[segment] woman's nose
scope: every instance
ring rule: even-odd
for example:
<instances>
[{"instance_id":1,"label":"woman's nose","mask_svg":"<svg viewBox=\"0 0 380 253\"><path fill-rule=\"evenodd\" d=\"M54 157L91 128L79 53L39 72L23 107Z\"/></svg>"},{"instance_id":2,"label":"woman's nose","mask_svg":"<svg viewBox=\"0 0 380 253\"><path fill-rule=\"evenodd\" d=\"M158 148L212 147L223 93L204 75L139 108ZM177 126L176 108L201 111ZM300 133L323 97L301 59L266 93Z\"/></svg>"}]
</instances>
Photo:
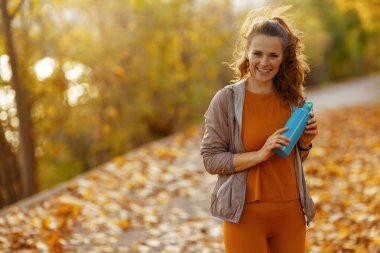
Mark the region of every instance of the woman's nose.
<instances>
[{"instance_id":1,"label":"woman's nose","mask_svg":"<svg viewBox=\"0 0 380 253\"><path fill-rule=\"evenodd\" d=\"M260 62L261 65L265 65L269 63L268 57L267 56L263 56L260 61Z\"/></svg>"}]
</instances>

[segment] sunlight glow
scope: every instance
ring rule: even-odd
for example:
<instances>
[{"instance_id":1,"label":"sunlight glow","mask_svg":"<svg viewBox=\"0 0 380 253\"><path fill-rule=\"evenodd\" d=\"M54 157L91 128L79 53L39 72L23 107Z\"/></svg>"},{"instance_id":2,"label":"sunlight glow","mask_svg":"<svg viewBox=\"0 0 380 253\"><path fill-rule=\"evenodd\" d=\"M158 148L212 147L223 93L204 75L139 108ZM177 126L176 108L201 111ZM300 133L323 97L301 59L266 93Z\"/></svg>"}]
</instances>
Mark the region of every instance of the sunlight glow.
<instances>
[{"instance_id":1,"label":"sunlight glow","mask_svg":"<svg viewBox=\"0 0 380 253\"><path fill-rule=\"evenodd\" d=\"M65 75L66 79L70 81L77 81L81 76L90 74L91 73L91 69L88 67L80 63L72 62L66 62L63 64L63 68Z\"/></svg>"},{"instance_id":2,"label":"sunlight glow","mask_svg":"<svg viewBox=\"0 0 380 253\"><path fill-rule=\"evenodd\" d=\"M10 125L15 128L18 128L19 126L19 119L17 117L13 117L10 121Z\"/></svg>"},{"instance_id":3,"label":"sunlight glow","mask_svg":"<svg viewBox=\"0 0 380 253\"><path fill-rule=\"evenodd\" d=\"M11 130L11 128L15 129L15 128L19 127L19 121L15 114L17 114L15 98L15 92L9 85L5 85L2 87L0 87L0 125L2 126L5 133L5 137L8 142L12 144L12 146L17 147L19 143L18 136L16 131Z\"/></svg>"},{"instance_id":4,"label":"sunlight glow","mask_svg":"<svg viewBox=\"0 0 380 253\"><path fill-rule=\"evenodd\" d=\"M77 83L73 82L69 84L69 88L66 92L66 97L68 102L70 106L75 106L81 102L82 104L90 99L98 96L98 89L94 86L87 83Z\"/></svg>"},{"instance_id":5,"label":"sunlight glow","mask_svg":"<svg viewBox=\"0 0 380 253\"><path fill-rule=\"evenodd\" d=\"M0 108L4 110L8 110L12 108L15 108L15 91L8 86L6 86L1 88L0 89Z\"/></svg>"},{"instance_id":6,"label":"sunlight glow","mask_svg":"<svg viewBox=\"0 0 380 253\"><path fill-rule=\"evenodd\" d=\"M14 146L17 147L19 144L19 136L18 132L13 131L9 130L5 130L5 136L6 140Z\"/></svg>"},{"instance_id":7,"label":"sunlight glow","mask_svg":"<svg viewBox=\"0 0 380 253\"><path fill-rule=\"evenodd\" d=\"M232 3L233 8L238 11L248 11L252 8L257 8L262 7L268 4L269 1L267 0L254 0L256 1L248 0L233 0Z\"/></svg>"},{"instance_id":8,"label":"sunlight glow","mask_svg":"<svg viewBox=\"0 0 380 253\"><path fill-rule=\"evenodd\" d=\"M63 69L66 78L69 82L69 86L66 92L66 96L67 101L70 106L75 106L80 103L84 103L90 99L98 96L98 89L93 85L86 83L80 82L88 79L92 72L91 68L83 64L75 62L67 62L63 64Z\"/></svg>"},{"instance_id":9,"label":"sunlight glow","mask_svg":"<svg viewBox=\"0 0 380 253\"><path fill-rule=\"evenodd\" d=\"M35 64L34 69L36 73L38 80L42 81L50 77L53 73L56 66L57 65L55 60L49 57L45 57L45 58L39 61Z\"/></svg>"},{"instance_id":10,"label":"sunlight glow","mask_svg":"<svg viewBox=\"0 0 380 253\"><path fill-rule=\"evenodd\" d=\"M2 80L6 82L10 81L11 77L12 77L12 73L9 62L9 56L7 55L1 55L0 58L0 76Z\"/></svg>"},{"instance_id":11,"label":"sunlight glow","mask_svg":"<svg viewBox=\"0 0 380 253\"><path fill-rule=\"evenodd\" d=\"M84 87L80 84L73 84L68 88L67 93L68 102L71 106L75 106L78 102L78 100L84 93Z\"/></svg>"},{"instance_id":12,"label":"sunlight glow","mask_svg":"<svg viewBox=\"0 0 380 253\"><path fill-rule=\"evenodd\" d=\"M92 72L91 68L83 64L75 62L67 62L63 64L63 69L65 76L68 81L68 87L65 96L67 101L70 106L76 106L77 104L86 102L90 99L98 96L99 92L96 86L90 84L82 81L88 80ZM52 76L57 65L57 61L52 58L46 57L34 64L34 70L37 76L38 80L42 81ZM12 118L10 114L16 114L15 109L15 91L8 85L0 88L0 109L8 112L8 117ZM11 77L11 70L9 64L9 57L3 54L0 58L0 73L2 81L9 81ZM10 122L13 127L17 127L19 123L16 119ZM2 120L7 118L4 114L0 114Z\"/></svg>"},{"instance_id":13,"label":"sunlight glow","mask_svg":"<svg viewBox=\"0 0 380 253\"><path fill-rule=\"evenodd\" d=\"M0 121L6 121L8 119L8 115L5 111L1 111L0 114Z\"/></svg>"}]
</instances>

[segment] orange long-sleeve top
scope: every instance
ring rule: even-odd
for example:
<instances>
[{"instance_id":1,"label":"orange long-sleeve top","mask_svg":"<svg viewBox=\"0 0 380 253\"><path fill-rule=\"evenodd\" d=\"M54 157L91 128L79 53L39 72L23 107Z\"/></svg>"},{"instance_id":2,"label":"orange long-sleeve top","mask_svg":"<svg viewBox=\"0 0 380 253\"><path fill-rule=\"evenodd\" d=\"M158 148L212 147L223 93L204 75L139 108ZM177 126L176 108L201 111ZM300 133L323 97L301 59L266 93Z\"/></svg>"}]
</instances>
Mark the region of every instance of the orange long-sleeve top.
<instances>
[{"instance_id":1,"label":"orange long-sleeve top","mask_svg":"<svg viewBox=\"0 0 380 253\"><path fill-rule=\"evenodd\" d=\"M265 94L254 93L246 90L243 111L242 136L243 143L246 151L258 151L265 143L268 137L276 131L284 126L291 114L289 106L274 92ZM283 201L299 199L299 196L293 162L294 148L290 154L286 159L276 155L271 156L268 160L253 167L249 168L247 179L247 189L245 202L266 201Z\"/></svg>"}]
</instances>

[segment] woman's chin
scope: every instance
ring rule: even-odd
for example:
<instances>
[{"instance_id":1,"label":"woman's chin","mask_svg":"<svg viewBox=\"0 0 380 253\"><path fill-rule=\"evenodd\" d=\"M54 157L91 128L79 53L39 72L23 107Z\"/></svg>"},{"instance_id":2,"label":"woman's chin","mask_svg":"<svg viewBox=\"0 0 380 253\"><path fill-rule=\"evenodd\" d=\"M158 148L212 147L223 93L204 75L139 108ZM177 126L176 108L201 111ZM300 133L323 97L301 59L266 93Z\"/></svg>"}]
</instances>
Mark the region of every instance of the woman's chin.
<instances>
[{"instance_id":1,"label":"woman's chin","mask_svg":"<svg viewBox=\"0 0 380 253\"><path fill-rule=\"evenodd\" d=\"M273 78L273 76L271 75L266 76L260 75L262 76L256 76L256 78L255 78L258 82L263 83L268 83L272 82Z\"/></svg>"}]
</instances>

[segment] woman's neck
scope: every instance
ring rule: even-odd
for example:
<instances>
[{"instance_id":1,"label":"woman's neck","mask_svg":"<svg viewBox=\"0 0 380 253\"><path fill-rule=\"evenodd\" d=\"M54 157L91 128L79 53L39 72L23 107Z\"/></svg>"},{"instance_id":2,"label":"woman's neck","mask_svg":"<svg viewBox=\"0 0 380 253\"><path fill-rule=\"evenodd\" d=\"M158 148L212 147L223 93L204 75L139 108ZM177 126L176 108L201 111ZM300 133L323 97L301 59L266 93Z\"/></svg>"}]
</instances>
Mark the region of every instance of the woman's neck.
<instances>
[{"instance_id":1,"label":"woman's neck","mask_svg":"<svg viewBox=\"0 0 380 253\"><path fill-rule=\"evenodd\" d=\"M246 82L246 89L251 92L255 93L259 93L266 94L273 92L273 86L271 82L267 83L261 83L255 82L249 77Z\"/></svg>"}]
</instances>

